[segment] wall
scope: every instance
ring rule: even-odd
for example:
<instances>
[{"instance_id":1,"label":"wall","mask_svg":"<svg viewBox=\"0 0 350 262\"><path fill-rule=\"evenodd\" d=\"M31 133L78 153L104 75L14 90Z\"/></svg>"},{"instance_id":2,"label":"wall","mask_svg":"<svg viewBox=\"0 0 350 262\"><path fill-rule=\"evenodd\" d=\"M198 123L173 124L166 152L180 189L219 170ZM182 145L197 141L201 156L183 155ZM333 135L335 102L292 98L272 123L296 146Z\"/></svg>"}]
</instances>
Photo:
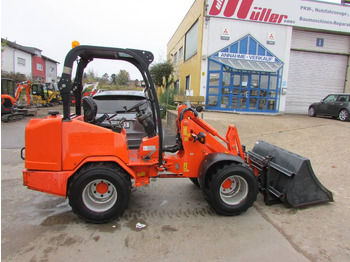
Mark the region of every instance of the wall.
<instances>
[{"instance_id":1,"label":"wall","mask_svg":"<svg viewBox=\"0 0 350 262\"><path fill-rule=\"evenodd\" d=\"M182 59L175 64L175 73L176 77L175 81L179 79L180 86L180 90L183 92L185 89L186 79L185 81L187 75L191 75L191 80L190 89L194 90L194 95L199 95L200 76L201 64L202 41L203 27L203 22L204 4L202 0L196 0L193 4L183 20L174 34L168 43L167 48L167 59L174 62L174 58L170 55L178 54L180 48L183 47ZM185 34L192 26L197 20L198 18L198 33L197 35L198 39L197 50L197 54L196 54L186 61L184 61L185 41Z\"/></svg>"},{"instance_id":2,"label":"wall","mask_svg":"<svg viewBox=\"0 0 350 262\"><path fill-rule=\"evenodd\" d=\"M46 63L45 68L46 66L46 82L53 82L51 81L57 82L57 65L56 63L49 60L46 60L45 63ZM51 68L53 68L53 70L51 73Z\"/></svg>"},{"instance_id":3,"label":"wall","mask_svg":"<svg viewBox=\"0 0 350 262\"><path fill-rule=\"evenodd\" d=\"M319 32L313 32L307 31L293 30L292 39L292 45L291 47L293 50L308 51L327 53L342 54L349 54L350 48L350 36L346 35L341 35ZM324 47L316 46L316 41L318 37L324 39Z\"/></svg>"},{"instance_id":4,"label":"wall","mask_svg":"<svg viewBox=\"0 0 350 262\"><path fill-rule=\"evenodd\" d=\"M7 45L2 53L2 70L10 73L11 72L23 74L27 76L27 77L31 77L32 65L32 55L27 53L20 50L18 50L8 46ZM17 58L21 58L25 59L25 66L19 65L18 66L17 59Z\"/></svg>"},{"instance_id":5,"label":"wall","mask_svg":"<svg viewBox=\"0 0 350 262\"><path fill-rule=\"evenodd\" d=\"M32 61L32 73L34 81L40 80L43 83L45 83L45 79L46 77L45 73L46 67L45 60L42 58L37 56L33 56ZM43 70L38 70L37 68L37 64L41 64L43 66Z\"/></svg>"}]
</instances>

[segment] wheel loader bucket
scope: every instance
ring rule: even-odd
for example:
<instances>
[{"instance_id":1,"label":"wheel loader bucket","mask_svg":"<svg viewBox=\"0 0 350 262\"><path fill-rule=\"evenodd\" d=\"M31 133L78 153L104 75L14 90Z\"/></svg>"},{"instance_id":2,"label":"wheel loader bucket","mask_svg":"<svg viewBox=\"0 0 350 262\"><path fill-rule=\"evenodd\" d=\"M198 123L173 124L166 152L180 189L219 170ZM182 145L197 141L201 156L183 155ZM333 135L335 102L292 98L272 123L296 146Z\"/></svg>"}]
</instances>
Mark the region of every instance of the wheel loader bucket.
<instances>
[{"instance_id":1,"label":"wheel loader bucket","mask_svg":"<svg viewBox=\"0 0 350 262\"><path fill-rule=\"evenodd\" d=\"M332 193L322 185L316 177L311 166L310 160L301 156L263 141L258 141L255 145L252 151L248 152L251 166L259 171L259 179L260 189L264 194L265 204L272 204L276 200L280 200L293 207L300 207L327 202L333 202L333 198Z\"/></svg>"}]
</instances>

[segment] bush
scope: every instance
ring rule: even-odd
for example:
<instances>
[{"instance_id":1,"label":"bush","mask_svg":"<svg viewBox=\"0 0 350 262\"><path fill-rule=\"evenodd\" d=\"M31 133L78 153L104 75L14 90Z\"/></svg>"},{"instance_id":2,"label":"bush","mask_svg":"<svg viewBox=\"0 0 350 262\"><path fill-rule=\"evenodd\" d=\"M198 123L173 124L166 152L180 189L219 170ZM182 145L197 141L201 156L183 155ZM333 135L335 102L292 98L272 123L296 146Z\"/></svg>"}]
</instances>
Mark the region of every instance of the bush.
<instances>
[{"instance_id":1,"label":"bush","mask_svg":"<svg viewBox=\"0 0 350 262\"><path fill-rule=\"evenodd\" d=\"M164 108L160 111L161 115L161 117L163 120L166 116L167 109L166 105L162 104L160 104L162 105L160 106ZM177 106L173 105L168 105L168 110L176 110Z\"/></svg>"},{"instance_id":2,"label":"bush","mask_svg":"<svg viewBox=\"0 0 350 262\"><path fill-rule=\"evenodd\" d=\"M168 100L167 97L167 93L165 89L160 95L159 98L160 104L165 105L167 104L167 99L168 101L168 106L171 105L175 106L174 99L174 95L177 95L178 93L178 91L174 89L168 88Z\"/></svg>"}]
</instances>

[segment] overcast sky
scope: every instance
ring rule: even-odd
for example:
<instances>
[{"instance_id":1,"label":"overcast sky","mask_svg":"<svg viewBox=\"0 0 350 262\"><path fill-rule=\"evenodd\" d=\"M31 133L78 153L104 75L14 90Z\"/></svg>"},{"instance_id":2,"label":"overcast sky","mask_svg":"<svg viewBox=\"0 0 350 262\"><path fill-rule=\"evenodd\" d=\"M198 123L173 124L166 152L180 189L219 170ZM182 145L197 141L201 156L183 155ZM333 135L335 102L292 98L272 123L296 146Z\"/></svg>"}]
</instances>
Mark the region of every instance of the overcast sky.
<instances>
[{"instance_id":1,"label":"overcast sky","mask_svg":"<svg viewBox=\"0 0 350 262\"><path fill-rule=\"evenodd\" d=\"M178 0L174 1L164 0L99 0L95 1L87 0L62 0L58 1L38 0L1 0L1 37L16 42L21 45L35 47L41 49L44 55L60 63L58 70L61 74L65 55L71 48L71 41L76 40L85 45L96 45L149 50L154 54L156 62L166 58L166 50L168 42L191 6L194 0ZM96 70L100 77L105 73L118 73L120 69L106 68L99 65Z\"/></svg>"},{"instance_id":2,"label":"overcast sky","mask_svg":"<svg viewBox=\"0 0 350 262\"><path fill-rule=\"evenodd\" d=\"M174 1L166 0L65 0L54 1L44 0L1 0L1 37L25 46L35 47L43 50L43 55L59 62L58 70L61 74L65 55L71 48L71 42L76 39L80 44L142 49L151 51L155 56L155 63L166 59L166 50L168 42L195 0L178 0ZM92 62L91 64L98 75L117 73L122 69L109 64L104 66L100 63ZM137 74L129 70L132 78L138 78ZM340 3L340 0L329 0L325 2L333 2Z\"/></svg>"}]
</instances>

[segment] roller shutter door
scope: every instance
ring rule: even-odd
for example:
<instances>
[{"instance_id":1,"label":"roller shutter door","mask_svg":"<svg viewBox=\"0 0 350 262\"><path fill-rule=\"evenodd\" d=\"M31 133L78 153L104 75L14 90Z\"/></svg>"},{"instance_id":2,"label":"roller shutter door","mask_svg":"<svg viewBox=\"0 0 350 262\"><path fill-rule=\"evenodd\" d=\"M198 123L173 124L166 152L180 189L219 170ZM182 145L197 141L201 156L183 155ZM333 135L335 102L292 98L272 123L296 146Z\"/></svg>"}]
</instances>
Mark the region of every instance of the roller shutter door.
<instances>
[{"instance_id":1,"label":"roller shutter door","mask_svg":"<svg viewBox=\"0 0 350 262\"><path fill-rule=\"evenodd\" d=\"M329 54L309 52L297 51L291 51L288 86L286 101L285 113L299 113L306 114L308 107L311 103L319 101L330 93L343 93L345 84L348 55L343 55Z\"/></svg>"}]
</instances>

